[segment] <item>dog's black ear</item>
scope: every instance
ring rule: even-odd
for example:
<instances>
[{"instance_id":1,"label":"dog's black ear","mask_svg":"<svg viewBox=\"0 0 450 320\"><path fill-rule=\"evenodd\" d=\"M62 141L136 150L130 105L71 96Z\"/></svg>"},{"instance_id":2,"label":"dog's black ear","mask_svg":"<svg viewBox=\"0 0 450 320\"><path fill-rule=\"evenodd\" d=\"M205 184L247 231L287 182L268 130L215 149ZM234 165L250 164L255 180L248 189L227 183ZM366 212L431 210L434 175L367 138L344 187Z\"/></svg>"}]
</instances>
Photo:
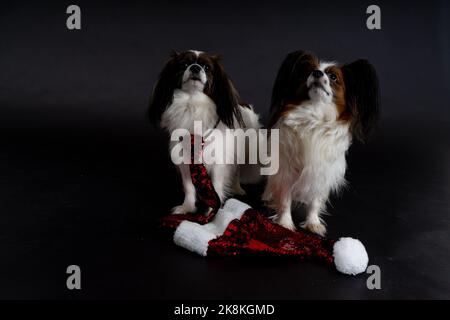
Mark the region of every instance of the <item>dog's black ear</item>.
<instances>
[{"instance_id":1,"label":"dog's black ear","mask_svg":"<svg viewBox=\"0 0 450 320\"><path fill-rule=\"evenodd\" d=\"M234 116L242 127L244 124L239 106L239 95L234 87L230 78L226 73L222 64L219 56L213 56L213 61L214 61L212 82L210 85L210 97L215 102L217 109L217 113L220 120L222 122L229 128L234 128Z\"/></svg>"},{"instance_id":2,"label":"dog's black ear","mask_svg":"<svg viewBox=\"0 0 450 320\"><path fill-rule=\"evenodd\" d=\"M271 101L269 127L273 126L276 122L286 102L301 98L298 96L301 91L302 84L306 86L307 79L318 63L317 58L311 53L301 50L300 50L289 53L286 57L279 68L273 88Z\"/></svg>"},{"instance_id":3,"label":"dog's black ear","mask_svg":"<svg viewBox=\"0 0 450 320\"><path fill-rule=\"evenodd\" d=\"M353 135L362 142L366 141L374 127L378 118L379 112L380 90L378 76L373 66L366 60L361 59L345 65L341 69L343 73L345 88L345 97L347 105L347 109L351 115L351 124L350 128Z\"/></svg>"},{"instance_id":4,"label":"dog's black ear","mask_svg":"<svg viewBox=\"0 0 450 320\"><path fill-rule=\"evenodd\" d=\"M162 115L166 109L172 102L174 90L179 86L179 81L177 73L177 64L178 52L172 51L170 55L153 88L151 96L148 110L147 114L152 124L157 125L159 124Z\"/></svg>"}]
</instances>

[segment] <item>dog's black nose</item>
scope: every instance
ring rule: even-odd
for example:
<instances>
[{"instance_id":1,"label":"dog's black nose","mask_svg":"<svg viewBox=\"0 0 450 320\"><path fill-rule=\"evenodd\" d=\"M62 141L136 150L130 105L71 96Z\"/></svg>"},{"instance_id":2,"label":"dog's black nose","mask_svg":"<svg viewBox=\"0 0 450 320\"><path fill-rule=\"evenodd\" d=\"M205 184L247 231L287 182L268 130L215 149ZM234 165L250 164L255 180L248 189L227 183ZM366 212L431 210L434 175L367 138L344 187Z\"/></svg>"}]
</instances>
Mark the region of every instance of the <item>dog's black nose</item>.
<instances>
[{"instance_id":1,"label":"dog's black nose","mask_svg":"<svg viewBox=\"0 0 450 320\"><path fill-rule=\"evenodd\" d=\"M195 74L199 73L201 69L201 67L199 65L195 64L190 67L190 71Z\"/></svg>"},{"instance_id":2,"label":"dog's black nose","mask_svg":"<svg viewBox=\"0 0 450 320\"><path fill-rule=\"evenodd\" d=\"M313 77L316 78L320 78L324 75L322 71L320 70L314 70L312 73Z\"/></svg>"}]
</instances>

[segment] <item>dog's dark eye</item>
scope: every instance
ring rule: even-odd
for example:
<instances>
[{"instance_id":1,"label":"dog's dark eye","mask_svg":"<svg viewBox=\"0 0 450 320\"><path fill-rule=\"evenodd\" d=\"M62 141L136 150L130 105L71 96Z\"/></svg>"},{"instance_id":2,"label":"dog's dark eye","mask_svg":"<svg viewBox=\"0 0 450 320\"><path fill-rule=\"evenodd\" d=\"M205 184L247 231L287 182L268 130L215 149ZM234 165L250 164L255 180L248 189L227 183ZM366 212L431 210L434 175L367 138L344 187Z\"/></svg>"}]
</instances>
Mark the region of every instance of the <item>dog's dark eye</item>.
<instances>
[{"instance_id":1,"label":"dog's dark eye","mask_svg":"<svg viewBox=\"0 0 450 320\"><path fill-rule=\"evenodd\" d=\"M210 70L210 66L208 65L204 65L203 67L205 71L209 71Z\"/></svg>"},{"instance_id":2,"label":"dog's dark eye","mask_svg":"<svg viewBox=\"0 0 450 320\"><path fill-rule=\"evenodd\" d=\"M186 60L184 61L183 62L183 67L186 68L193 64L194 63L195 63L194 61L190 60Z\"/></svg>"},{"instance_id":3,"label":"dog's dark eye","mask_svg":"<svg viewBox=\"0 0 450 320\"><path fill-rule=\"evenodd\" d=\"M333 73L329 73L328 76L332 81L336 81L337 80L337 76Z\"/></svg>"}]
</instances>

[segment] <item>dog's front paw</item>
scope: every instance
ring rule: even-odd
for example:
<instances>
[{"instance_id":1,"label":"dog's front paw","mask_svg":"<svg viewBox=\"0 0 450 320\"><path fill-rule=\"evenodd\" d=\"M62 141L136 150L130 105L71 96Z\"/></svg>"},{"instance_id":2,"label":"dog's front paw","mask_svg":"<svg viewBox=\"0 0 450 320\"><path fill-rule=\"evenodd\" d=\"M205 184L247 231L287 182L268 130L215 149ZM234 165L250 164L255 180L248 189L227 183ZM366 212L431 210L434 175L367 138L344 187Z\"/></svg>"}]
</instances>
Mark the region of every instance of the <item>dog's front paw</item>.
<instances>
[{"instance_id":1,"label":"dog's front paw","mask_svg":"<svg viewBox=\"0 0 450 320\"><path fill-rule=\"evenodd\" d=\"M276 215L274 219L273 218L274 222L290 230L295 231L296 231L296 227L290 215Z\"/></svg>"},{"instance_id":2,"label":"dog's front paw","mask_svg":"<svg viewBox=\"0 0 450 320\"><path fill-rule=\"evenodd\" d=\"M301 226L305 229L313 233L317 234L321 236L325 236L326 232L326 228L325 225L319 222L316 223L306 222Z\"/></svg>"},{"instance_id":3,"label":"dog's front paw","mask_svg":"<svg viewBox=\"0 0 450 320\"><path fill-rule=\"evenodd\" d=\"M198 209L194 206L190 206L183 204L184 205L180 205L173 208L171 212L173 214L178 214L195 213L197 210Z\"/></svg>"}]
</instances>

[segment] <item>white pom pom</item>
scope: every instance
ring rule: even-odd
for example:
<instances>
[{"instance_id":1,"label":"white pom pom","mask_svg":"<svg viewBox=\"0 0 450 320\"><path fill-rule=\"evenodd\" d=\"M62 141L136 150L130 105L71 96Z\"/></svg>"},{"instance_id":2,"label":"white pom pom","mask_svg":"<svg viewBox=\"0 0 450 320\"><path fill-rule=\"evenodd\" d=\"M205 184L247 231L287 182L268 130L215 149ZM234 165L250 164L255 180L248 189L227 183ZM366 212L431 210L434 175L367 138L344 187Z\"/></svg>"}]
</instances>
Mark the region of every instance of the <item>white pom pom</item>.
<instances>
[{"instance_id":1,"label":"white pom pom","mask_svg":"<svg viewBox=\"0 0 450 320\"><path fill-rule=\"evenodd\" d=\"M368 255L363 244L359 240L348 237L342 237L334 244L333 248L333 252L334 262L338 271L347 274L355 275L363 272L366 270L368 262Z\"/></svg>"}]
</instances>

